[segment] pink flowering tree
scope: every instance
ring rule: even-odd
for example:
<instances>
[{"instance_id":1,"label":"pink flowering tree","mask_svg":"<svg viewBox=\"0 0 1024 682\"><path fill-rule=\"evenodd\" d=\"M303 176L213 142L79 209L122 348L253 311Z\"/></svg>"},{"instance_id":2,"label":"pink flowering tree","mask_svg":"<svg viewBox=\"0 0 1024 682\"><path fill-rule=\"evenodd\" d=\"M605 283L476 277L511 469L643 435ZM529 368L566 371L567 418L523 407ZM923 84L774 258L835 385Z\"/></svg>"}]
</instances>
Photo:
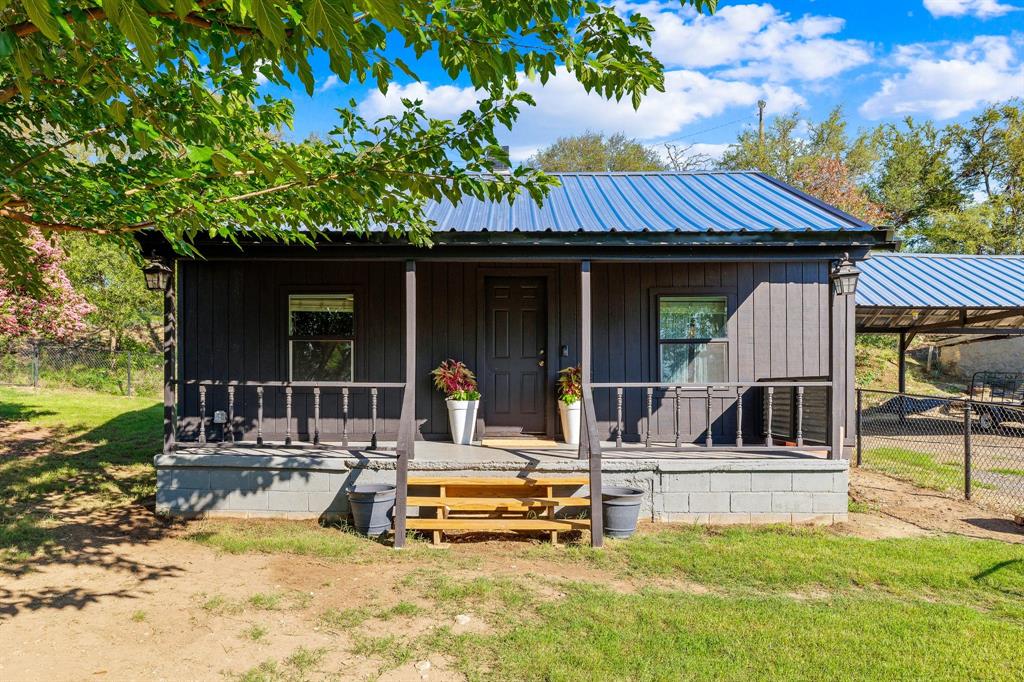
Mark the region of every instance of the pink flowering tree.
<instances>
[{"instance_id":1,"label":"pink flowering tree","mask_svg":"<svg viewBox=\"0 0 1024 682\"><path fill-rule=\"evenodd\" d=\"M15 340L31 338L42 338L67 341L83 333L86 329L85 316L94 309L81 295L74 290L63 268L65 255L58 242L46 238L37 230L30 230L26 265L38 273L42 287L31 289L14 281L4 268L0 266L0 346L6 345Z\"/></svg>"}]
</instances>

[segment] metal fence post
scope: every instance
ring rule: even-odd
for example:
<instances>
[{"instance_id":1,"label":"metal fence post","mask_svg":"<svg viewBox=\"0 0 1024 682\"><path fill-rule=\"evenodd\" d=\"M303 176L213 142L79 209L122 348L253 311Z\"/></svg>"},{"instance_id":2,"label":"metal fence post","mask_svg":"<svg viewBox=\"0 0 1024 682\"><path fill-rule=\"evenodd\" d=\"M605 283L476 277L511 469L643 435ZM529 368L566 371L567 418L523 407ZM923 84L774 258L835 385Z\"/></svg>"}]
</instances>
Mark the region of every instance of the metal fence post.
<instances>
[{"instance_id":1,"label":"metal fence post","mask_svg":"<svg viewBox=\"0 0 1024 682\"><path fill-rule=\"evenodd\" d=\"M860 467L862 464L862 417L863 412L862 405L862 389L856 388L856 466Z\"/></svg>"},{"instance_id":2,"label":"metal fence post","mask_svg":"<svg viewBox=\"0 0 1024 682\"><path fill-rule=\"evenodd\" d=\"M40 354L39 343L36 341L32 341L32 385L34 389L38 388L40 368Z\"/></svg>"},{"instance_id":3,"label":"metal fence post","mask_svg":"<svg viewBox=\"0 0 1024 682\"><path fill-rule=\"evenodd\" d=\"M132 355L131 351L126 351L127 367L127 384L126 382L127 397L132 397Z\"/></svg>"},{"instance_id":4,"label":"metal fence post","mask_svg":"<svg viewBox=\"0 0 1024 682\"><path fill-rule=\"evenodd\" d=\"M964 413L964 483L965 499L970 500L972 495L972 409L971 402L966 402Z\"/></svg>"}]
</instances>

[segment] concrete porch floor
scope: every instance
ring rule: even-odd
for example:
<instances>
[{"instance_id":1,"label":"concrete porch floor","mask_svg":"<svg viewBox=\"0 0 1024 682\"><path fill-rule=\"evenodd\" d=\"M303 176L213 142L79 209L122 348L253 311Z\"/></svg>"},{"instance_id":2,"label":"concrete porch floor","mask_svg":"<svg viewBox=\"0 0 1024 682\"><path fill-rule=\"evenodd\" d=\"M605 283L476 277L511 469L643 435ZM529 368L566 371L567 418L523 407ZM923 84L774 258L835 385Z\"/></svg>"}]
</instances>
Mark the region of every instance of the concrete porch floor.
<instances>
[{"instance_id":1,"label":"concrete porch floor","mask_svg":"<svg viewBox=\"0 0 1024 682\"><path fill-rule=\"evenodd\" d=\"M530 447L528 439L521 446L463 445L440 441L417 441L414 460L410 462L410 469L510 469L581 470L587 468L587 461L578 459L578 446L560 443L555 447ZM253 462L270 458L277 460L292 458L305 462L318 459L326 461L348 460L375 468L392 468L395 458L395 442L381 442L376 449L371 450L368 443L354 443L347 447L331 444L318 447L306 444L287 447L280 444L252 445L210 444L204 447L195 446L179 447L176 456L231 458L240 463L251 457ZM602 458L606 463L604 468L615 468L613 462L662 461L748 462L795 461L819 462L827 458L827 452L790 449L708 449L702 446L687 444L677 447L673 445L654 445L649 449L640 444L626 444L617 449L613 442L602 442Z\"/></svg>"}]
</instances>

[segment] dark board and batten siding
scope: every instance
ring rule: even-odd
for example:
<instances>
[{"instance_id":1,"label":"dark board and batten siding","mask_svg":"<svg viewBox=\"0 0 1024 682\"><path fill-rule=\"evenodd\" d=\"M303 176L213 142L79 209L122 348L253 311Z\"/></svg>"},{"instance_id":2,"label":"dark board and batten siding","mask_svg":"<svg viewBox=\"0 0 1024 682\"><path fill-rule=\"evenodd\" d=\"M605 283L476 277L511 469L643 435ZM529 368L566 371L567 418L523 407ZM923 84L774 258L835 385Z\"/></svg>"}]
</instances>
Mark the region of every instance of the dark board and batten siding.
<instances>
[{"instance_id":1,"label":"dark board and batten siding","mask_svg":"<svg viewBox=\"0 0 1024 682\"><path fill-rule=\"evenodd\" d=\"M595 382L658 381L654 303L657 293L719 293L729 298L729 380L740 381L826 376L829 372L829 300L828 261L781 262L637 263L593 263L593 365ZM184 262L180 270L181 339L179 359L181 379L286 380L286 295L290 289L354 291L357 297L356 381L401 381L403 377L403 265L390 262L319 262L314 258L307 261ZM429 370L448 357L466 360L479 373L482 353L481 284L488 274L544 275L548 284L549 429L558 435L553 379L559 369L578 363L579 265L575 263L520 265L455 262L420 262L418 268L416 404L421 433L426 437L444 437L448 430L444 403L430 383ZM686 440L702 439L705 425L704 398L696 395L683 400L682 432ZM735 435L735 411L728 399L714 398L713 434L717 442L730 443ZM644 392L627 390L624 403L626 439L637 439L643 431ZM267 391L264 431L268 439L283 435L283 395ZM400 399L396 391L381 394L380 430L386 438L395 436ZM255 389L247 389L237 398L236 409L243 424L237 434L255 437ZM744 402L744 435L752 442L762 433L758 398L752 390ZM598 391L596 403L603 436L611 436L615 412L614 391ZM656 397L653 432L668 437L674 430L672 402ZM183 391L182 417L186 440L195 430L199 392L191 387ZM325 395L323 406L324 439L335 440L340 430L338 401ZM299 434L311 433L312 395L296 394L294 413ZM367 396L354 394L350 433L369 433ZM225 409L223 393L211 394L207 410ZM567 357L558 353L566 345Z\"/></svg>"}]
</instances>

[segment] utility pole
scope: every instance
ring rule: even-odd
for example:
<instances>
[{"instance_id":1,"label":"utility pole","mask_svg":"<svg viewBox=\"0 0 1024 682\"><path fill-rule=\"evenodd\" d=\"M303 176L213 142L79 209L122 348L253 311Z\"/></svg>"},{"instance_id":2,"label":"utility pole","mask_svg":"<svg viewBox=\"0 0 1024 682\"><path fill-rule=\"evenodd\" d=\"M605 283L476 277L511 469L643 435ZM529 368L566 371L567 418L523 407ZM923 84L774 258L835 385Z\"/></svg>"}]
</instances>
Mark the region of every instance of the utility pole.
<instances>
[{"instance_id":1,"label":"utility pole","mask_svg":"<svg viewBox=\"0 0 1024 682\"><path fill-rule=\"evenodd\" d=\"M764 111L767 103L764 99L757 101L759 122L758 135L759 145L763 146L764 138Z\"/></svg>"}]
</instances>

